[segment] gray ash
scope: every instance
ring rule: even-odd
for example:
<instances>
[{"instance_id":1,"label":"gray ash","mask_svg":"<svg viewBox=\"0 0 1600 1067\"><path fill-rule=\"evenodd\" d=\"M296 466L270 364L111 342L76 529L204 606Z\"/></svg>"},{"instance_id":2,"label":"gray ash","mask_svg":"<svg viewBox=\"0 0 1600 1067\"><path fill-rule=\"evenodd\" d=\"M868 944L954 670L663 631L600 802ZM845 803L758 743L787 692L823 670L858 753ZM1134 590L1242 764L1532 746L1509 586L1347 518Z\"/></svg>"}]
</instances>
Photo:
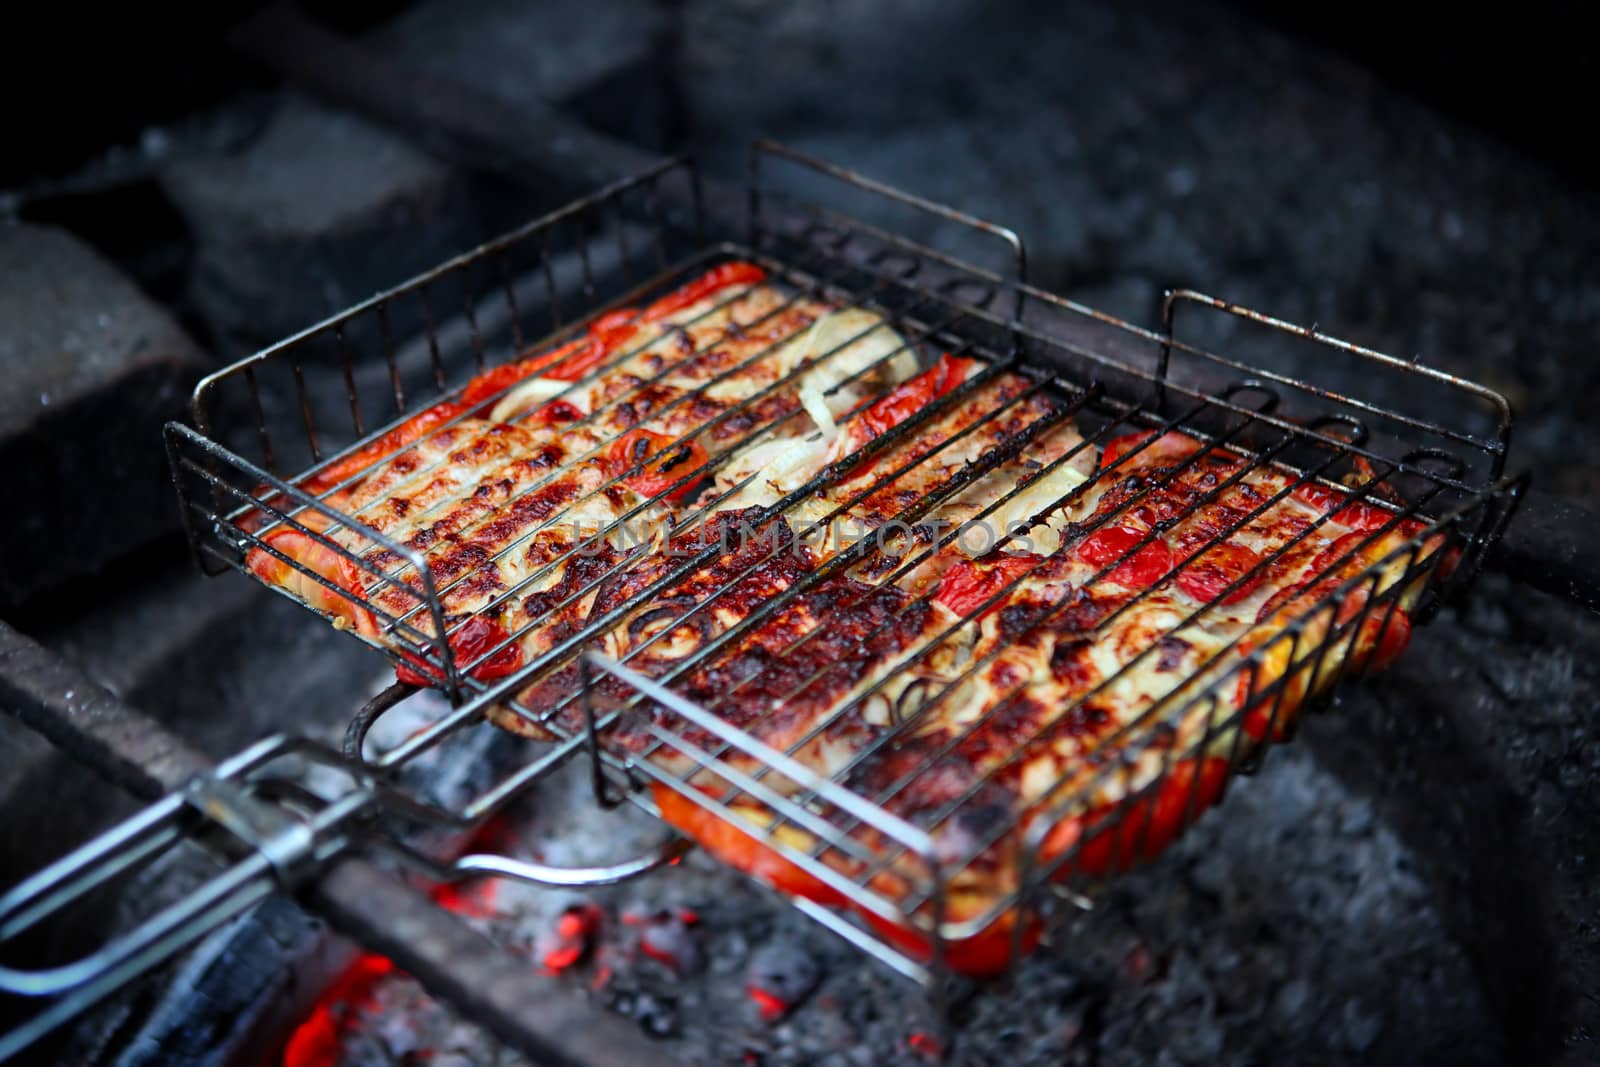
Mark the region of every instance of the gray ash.
<instances>
[{"instance_id":1,"label":"gray ash","mask_svg":"<svg viewBox=\"0 0 1600 1067\"><path fill-rule=\"evenodd\" d=\"M494 892L492 914L474 921L505 942L525 947L534 967L551 931L575 905L601 913L594 946L561 971L572 986L636 1022L687 1064L924 1064L938 1059L967 1064L1098 1064L1398 1061L1500 1062L1503 1045L1465 955L1446 933L1416 858L1364 797L1353 794L1302 746L1276 750L1258 778L1238 783L1231 797L1157 863L1106 888L1091 911L1066 910L1039 951L1006 980L958 991L946 1021L936 1018L924 992L867 959L772 895L696 852L674 867L633 883L580 896L505 882ZM596 809L581 773L548 782L517 824L523 850L544 842L540 860L571 864L615 858L658 838L661 828L640 814ZM487 1037L430 998L409 1019L421 1048L491 1051L471 1063L513 1064ZM415 991L410 979L392 975L376 1003L391 1004L389 985ZM355 1064L355 1053L377 1039L361 1030L347 1047ZM785 1011L767 1011L752 986L785 1003Z\"/></svg>"}]
</instances>

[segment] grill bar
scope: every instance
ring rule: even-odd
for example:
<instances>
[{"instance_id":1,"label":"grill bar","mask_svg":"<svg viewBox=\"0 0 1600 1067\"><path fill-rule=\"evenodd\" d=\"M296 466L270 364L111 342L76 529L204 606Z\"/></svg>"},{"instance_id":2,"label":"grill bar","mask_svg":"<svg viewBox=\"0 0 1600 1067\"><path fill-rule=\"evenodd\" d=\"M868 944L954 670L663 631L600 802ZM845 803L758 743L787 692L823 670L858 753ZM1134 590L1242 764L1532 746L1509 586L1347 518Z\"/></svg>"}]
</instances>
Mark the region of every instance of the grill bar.
<instances>
[{"instance_id":1,"label":"grill bar","mask_svg":"<svg viewBox=\"0 0 1600 1067\"><path fill-rule=\"evenodd\" d=\"M705 424L682 436L664 448L663 452L667 452L691 439L698 436L779 389L788 383L790 378L786 377L730 409L722 412ZM559 565L584 546L578 547L553 560L539 571L525 579L516 586L496 597L485 609L493 608L509 599L522 589L535 582L551 569ZM756 353L736 367L718 376L705 384L702 388L708 388L734 374L740 369L767 357L779 344L788 343L792 338L785 338ZM661 497L674 491L675 486L670 486L652 500L631 511L615 524L602 529L593 537L586 541L584 545L592 544L611 531L620 523L638 514ZM499 644L484 652L475 663L460 665L461 671L469 675L472 667L492 657L520 637L525 630L511 635ZM513 550L528 539L537 535L541 530L546 529L561 521L561 515L558 514L539 527L523 535L496 555L496 559ZM902 349L896 349L877 360L872 364L834 386L834 391L853 381L894 357ZM686 482L698 475L707 473L725 461L729 453L724 453L702 467L685 473L679 482ZM574 425L581 425L591 422L605 411L624 402L638 390L634 390L615 398L607 404L605 408L598 409ZM942 322L919 330L920 339L925 339L950 325L951 317L947 316ZM761 322L781 314L793 306L801 298L798 294L763 317ZM821 356L826 360L846 346L861 338L862 334L835 345ZM624 351L621 355L609 361L610 366L619 365L641 350L636 347ZM398 621L409 622L412 616L427 605L427 601L420 601L415 607L399 616ZM524 496L535 491L555 477L554 473L528 487L519 494ZM364 472L357 472L344 479L340 486L328 491L337 492L340 487L349 485L364 476ZM606 580L604 575L576 594L568 600L582 596L595 585ZM390 582L395 582L403 572L404 568L387 573L383 576ZM848 304L847 307L863 307L872 305L871 299L861 299ZM672 409L690 398L691 394L663 406L663 411ZM373 609L384 618L386 622L392 622L395 618L368 603L369 609ZM354 562L355 558L341 546L333 545L335 551ZM774 428L777 424L759 428L750 435L751 439ZM726 299L704 314L709 315L733 301ZM459 421L463 415L450 419L438 429L441 430ZM485 407L495 402L502 393L483 401ZM611 484L615 484L628 475L624 472L612 480ZM415 641L419 638L413 628L406 635ZM441 593L447 593L460 579L445 586ZM327 585L320 576L310 575L321 584ZM909 347L917 342L913 338L903 347ZM353 516L360 516L360 510L349 513ZM284 559L281 554L273 552L278 558ZM337 529L338 522L329 530ZM699 320L691 320L690 325ZM308 532L302 527L298 527L304 532ZM563 393L554 398L558 400ZM603 488L595 492L604 492Z\"/></svg>"},{"instance_id":2,"label":"grill bar","mask_svg":"<svg viewBox=\"0 0 1600 1067\"><path fill-rule=\"evenodd\" d=\"M330 764L351 774L350 792L312 812L305 856L245 840L240 881L188 902L183 918L108 964L95 959L59 989L49 1020L126 979L145 948L169 954L207 920L206 906L276 885L282 861L310 879L357 842L391 850L438 878L481 869L536 881L566 877L484 855L443 867L399 844L366 836L372 811L450 826L478 821L567 759L588 753L602 802L611 788L658 783L741 830L848 900L853 910L930 934L922 955L807 899L796 905L900 973L941 985L951 944L1032 903L1032 895L1108 831L1111 872L1144 855L1155 819L1148 799L1177 780L1185 823L1203 806L1197 775L1179 779L1184 762L1224 747L1228 767L1255 759L1268 742L1248 740L1220 691L1247 680L1251 700L1268 701L1266 738L1288 714L1367 665L1352 653L1363 627L1393 620L1402 592L1416 587L1423 609L1467 582L1507 523L1524 483L1501 480L1511 429L1510 407L1492 390L1184 289L1168 295L1160 331L1132 325L1026 285L1023 246L1014 233L765 142L753 148L743 242L707 240L700 177L680 161L666 161L510 233L207 378L196 391L194 427L166 431L187 532L203 570L238 569L249 547L296 566L266 535L292 529L367 575L363 596L398 587L413 598L397 614L380 610L385 630L436 671L458 707L397 747L367 757L362 743L373 722L408 692L399 688L358 715L346 740L351 759L308 742L278 741L272 751ZM939 855L933 831L1019 756L1015 750L934 809L907 820L887 807L919 772L914 767L868 793L846 785L850 770L919 726L960 683L959 678L825 776L797 756L828 724L808 723L805 738L779 749L719 719L672 688L830 577L884 554L865 539L836 554L655 678L593 652L592 644L627 616L626 605L598 613L510 677L490 683L471 676L475 663L455 663L443 601L461 579L437 582L424 554L383 535L333 503L364 471L313 493L303 487L430 406L462 395L445 388L465 371L524 357L527 340L569 341L607 312L667 290L693 270L726 259L755 260L790 289L775 316L807 299L874 312L903 333L905 351L933 345L986 363L972 379L756 512L756 525L772 521L910 442L1003 375L1022 374L1028 387L985 415L984 424L1038 395L1053 399L1048 413L941 484L892 521L925 518L1070 419L1083 430L1061 465L1128 429L1177 430L1242 461L1196 508L1270 466L1287 480L1267 501L1209 535L1179 567L1192 565L1300 486L1333 488L1387 516L1366 544L1421 518L1427 527L1311 603L1268 644L1238 655L1236 638L1100 742L1130 758L1155 757L1148 778L1134 781L1113 818L1091 823L1069 848L1044 850L1050 828L1075 817L1096 786L1138 764L1113 761L1062 776L986 835L1021 834L1019 885L980 914L951 914L951 880L983 850L981 837L959 855ZM1454 401L1441 417L1332 389L1176 337L1179 306L1225 315L1445 393ZM456 811L437 807L391 784L388 773L450 739L494 707L508 707L558 737ZM806 172L972 233L1005 254L1000 270L778 187L775 172ZM94 855L108 862L99 875L55 868L0 906L0 937L50 915L90 877L107 881L156 850L142 822L105 838ZM574 661L589 675L607 674L633 694L602 705L588 683L554 709L522 707L517 694ZM644 752L620 752L607 742L612 724L646 704L664 709L712 739L704 745L660 720ZM295 806L313 803L255 767L229 772L257 803ZM775 435L794 414L769 419L677 479L680 486L723 469L736 448ZM1020 574L936 637L919 637L894 668L917 662L1028 578ZM975 431L970 425L831 508L834 518ZM1182 463L1071 531L1073 537L1101 529L1188 469ZM1036 520L1076 501L1132 462L1148 441L1033 513ZM670 566L640 592L649 599L713 561L716 544ZM1228 585L1239 588L1329 521L1324 515ZM675 533L693 532L738 485L676 516ZM948 532L890 568L891 583L953 543ZM1057 468L1046 465L977 510L988 517ZM1154 530L1097 569L1103 578L1160 535ZM1463 550L1453 574L1440 575L1438 536ZM416 306L422 334L402 349L402 310ZM680 776L650 757L669 750L687 757L693 771ZM946 753L981 729L992 710L940 742ZM888 684L880 677L824 718L835 719ZM710 774L733 790L715 798L692 785L694 775ZM1160 743L1153 727L1189 722L1193 735ZM578 699L586 726L563 728L557 713ZM1287 647L1286 666L1273 678L1263 668L1276 645ZM760 801L764 825L730 805L738 797ZM737 576L677 618L709 610ZM368 547L353 553L327 535L341 529ZM804 846L776 838L783 826L812 835ZM635 874L660 861L647 856L612 869ZM1049 740L1061 718L1040 722L1030 741ZM817 624L788 643L792 653L823 631ZM711 427L695 426L667 446L693 443ZM1098 684L1110 687L1140 661L1134 658ZM0 985L32 982L23 972L0 972ZM822 676L815 671L789 692L795 699ZM180 800L145 818L163 826ZM631 358L626 345L607 356L608 368ZM358 352L355 340L377 336L376 353ZM1015 957L1022 941L1020 918L1009 929ZM344 415L320 403L344 392ZM903 892L873 883L891 871ZM628 558L587 588L626 572ZM1307 701L1291 704L1291 688L1305 684ZM862 840L859 828L872 827L884 844ZM656 493L629 516L661 503ZM1177 625L1205 619L1203 606Z\"/></svg>"},{"instance_id":3,"label":"grill bar","mask_svg":"<svg viewBox=\"0 0 1600 1067\"><path fill-rule=\"evenodd\" d=\"M764 623L811 588L865 559L876 543L864 537L849 548L831 557L826 563L694 652L658 680L668 685L740 637ZM1051 417L1036 420L1013 443L970 466L911 509L898 515L894 521L910 525L1011 458L1039 437L1060 424L1086 402L1086 398L1075 407L1059 410ZM915 467L919 466L1043 389L1038 385L945 440L928 453L880 478L793 535L800 541ZM690 622L695 614L714 605L718 599L783 549L776 548L709 594L705 600L674 619L656 635L629 651L630 659L673 630ZM954 402L992 380L997 366L946 397L945 409L955 406Z\"/></svg>"},{"instance_id":4,"label":"grill bar","mask_svg":"<svg viewBox=\"0 0 1600 1067\"><path fill-rule=\"evenodd\" d=\"M1248 421L1234 430L1225 440L1258 424L1274 425L1300 438L1308 437L1320 439L1320 443L1340 450L1301 477L1302 481L1320 476L1330 471L1335 464L1353 454L1360 454L1363 450L1347 441L1341 440L1327 433L1317 432L1315 427L1311 432L1290 422L1271 418L1265 409L1242 407L1230 401L1227 395L1220 397L1197 390L1186 390L1179 386L1173 385L1173 392L1179 395L1190 395L1200 406L1222 410L1244 415ZM842 227L843 235L837 236L831 251L837 256L850 241L858 238L863 234L882 238L898 252L908 252L914 256L926 255L929 251L925 246L904 240L879 229L858 223L852 223L847 217L835 212L825 210L816 213L818 220L838 233ZM581 637L573 640L568 647L555 650L543 657L541 662L528 669L521 678L522 682L546 672L567 659L589 638L597 634L617 620L613 618L604 618L585 626L586 633ZM1160 340L1162 347L1162 359L1158 375L1151 379L1163 387L1163 398L1167 384L1168 363L1174 348L1185 350L1168 335L1147 335ZM1385 478L1398 473L1425 475L1436 473L1425 471L1408 457L1399 463L1377 452L1366 452L1370 456L1386 462L1388 469ZM389 765L404 761L423 749L433 741L433 737L414 739L416 743L385 754L382 761ZM445 735L471 718L470 709L464 709L459 719L441 724L436 728L435 737ZM1015 325L1014 320L1009 323L1004 319L985 311L980 307L963 309L975 318L982 318L997 325ZM1477 438L1457 433L1446 427L1440 427L1447 439L1458 442L1477 442ZM694 659L694 663L700 662L736 637L736 633L719 642ZM1136 408L1120 412L1121 417L1134 421L1141 420L1149 417L1147 413ZM552 712L537 713L528 708L518 708L524 715L536 716L548 727ZM809 493L827 482L830 472L824 472L815 484L804 487L802 493ZM767 611L739 629L738 633L746 632L771 613ZM1172 420L1166 420L1165 425L1169 427L1185 426L1191 416L1185 416ZM1234 369L1245 366L1236 362L1204 354L1215 361ZM1303 389L1303 384L1281 376L1272 376L1270 380L1284 383ZM992 286L995 276L973 271L981 280L983 284ZM708 507L690 517L690 522L703 520L710 507L715 505L714 500ZM513 683L504 683L497 688L501 696L509 696ZM685 574L700 564L703 560L692 560L680 570ZM957 261L942 256L930 256L946 266ZM836 284L840 279L840 272L835 270L829 280ZM1364 499L1369 496L1369 490L1365 487L1355 498ZM693 664L673 672L672 677L678 677ZM1257 458L1251 469L1258 469L1265 459ZM1417 420L1411 420L1405 424L1415 427L1424 425ZM1281 443L1271 451L1274 457L1285 444ZM670 574L662 583L660 588L676 578ZM469 685L483 694L482 687L469 681ZM1373 411L1380 410L1368 404L1360 410ZM1117 565L1112 562L1101 573L1107 573ZM1339 400L1347 399L1337 394L1329 394L1332 399ZM1213 540L1202 552L1220 542ZM479 697L484 704L494 697ZM1459 483L1458 488L1471 488L1465 483ZM783 507L786 502L780 502L773 511ZM1261 565L1271 564L1272 556ZM831 262L830 257L823 256L824 262ZM475 701L473 707L483 706L480 702ZM1337 419L1326 425L1337 425ZM1101 524L1109 520L1109 516L1101 520ZM924 336L936 331L929 329ZM1257 390L1261 390L1261 386L1251 386ZM714 596L708 599L708 603L715 600ZM1355 421L1347 416L1345 421ZM1137 551L1137 544L1130 552ZM547 255L543 262L548 262Z\"/></svg>"},{"instance_id":5,"label":"grill bar","mask_svg":"<svg viewBox=\"0 0 1600 1067\"><path fill-rule=\"evenodd\" d=\"M713 473L727 462L735 449L730 449L687 471L675 481L616 522L603 527L581 545L553 559L542 568L486 605L486 609L496 607L583 549L615 530L629 518L660 502L682 486ZM669 454L792 383L797 372L792 372L661 447L661 454ZM739 364L708 381L700 388L707 389L726 380L772 354L775 349L797 339L789 336L764 348ZM830 393L852 383L884 365L901 353L914 350L916 341L909 340L832 386ZM525 533L489 559L496 562L530 539L562 522L568 512L564 509L538 527ZM593 423L597 417L615 408L644 388L644 383L569 425L575 428ZM872 332L888 328L888 323L881 323L832 346L821 354L819 362L825 361ZM742 446L772 431L802 413L797 411L754 430L737 444ZM615 476L605 485L580 498L576 503L581 503L618 484L641 468L637 462L632 468ZM696 393L688 393L653 411L655 416L673 410L695 397ZM801 298L797 295L756 322L756 326L795 306ZM534 492L557 477L558 471L522 491L513 501ZM479 658L485 660L527 631L526 627ZM608 573L575 595L574 599L609 578ZM604 446L598 446L574 460L581 461L599 453ZM615 366L638 352L634 349L611 364ZM447 593L464 577L444 587L441 593ZM732 298L706 314L732 303ZM935 330L930 329L922 333L923 339ZM852 306L865 307L866 301ZM563 392L552 399L562 399Z\"/></svg>"},{"instance_id":6,"label":"grill bar","mask_svg":"<svg viewBox=\"0 0 1600 1067\"><path fill-rule=\"evenodd\" d=\"M923 651L937 644L958 629L969 624L991 604L997 601L1028 576L1024 573L971 612L968 616L947 630L924 643ZM829 716L827 720L811 730L798 742L790 747L791 754L817 735L830 722L848 712L850 708L860 705L873 690L880 688L883 683L879 682L867 693L859 694L848 703ZM1270 454L1264 454L1256 459L1251 465L1243 468L1217 487L1201 501L1201 506L1220 495L1243 478L1248 473L1260 467L1270 459ZM835 778L843 778L851 769L880 748L892 743L899 731L886 735L878 741L865 748L856 756L837 774ZM944 809L929 820L931 825L935 825L959 806L981 787L982 780L968 790L964 796L952 802ZM933 706L943 699L959 685L961 678L947 684L945 689L931 701L918 709L917 718L924 716ZM1128 549L1121 557L1105 566L1099 574L1107 574L1156 535L1153 533ZM663 680L669 682L699 661L717 649L709 646L703 655L698 653L687 661L685 667L681 669L676 668L665 676ZM1109 522L1116 516L1136 504L1146 494L1142 493L1120 506L1118 510L1103 517L1092 525L1094 529ZM1242 525L1268 509L1271 505L1284 497L1294 486L1292 485L1242 519L1238 525ZM889 799L913 777L920 772L912 771L889 790L876 796L874 800L880 804ZM1127 665L1115 675L1101 683L1096 692L1112 684L1138 662L1148 657L1155 650L1151 649L1141 654L1139 658ZM968 727L968 731L949 742L946 750L952 749L962 740L981 727L988 715ZM860 881L864 882L888 864L893 857L889 856L880 860L861 877ZM1253 574L1270 565L1282 552L1266 558L1249 573ZM1225 539L1222 534L1210 540L1208 544L1192 558L1198 558L1206 550ZM1137 455L1140 449L1130 451L1124 458L1118 460L1118 466ZM973 666L963 673L962 678L967 677L976 672L983 664L979 663ZM1197 459L1197 457L1173 472L1166 480L1170 480ZM828 843L822 841L812 853L813 858L824 848L832 846ZM1204 612L1198 610L1180 625L1187 625ZM1136 600L1118 609L1117 613L1127 610ZM756 772L757 779L767 773L764 769ZM839 829L847 832L851 827L847 824ZM986 781L996 772L992 771L982 781ZM913 654L910 658L914 661L921 652ZM779 816L780 822L787 816L780 812ZM1238 581L1246 581L1250 575L1247 574ZM914 721L905 724L908 729L914 725ZM910 516L906 521L915 521L916 516ZM1305 536L1309 536L1310 530L1305 535L1296 539L1296 543ZM1081 492L1086 486L1074 491L1075 494ZM812 635L808 634L798 640L803 640ZM1293 484L1302 484L1304 478L1300 481ZM643 756L648 757L648 750ZM1029 573L1036 568L1030 568ZM719 648L720 643L714 643ZM1317 526L1323 525L1318 521ZM957 862L958 867L963 864ZM1181 421L1175 425L1181 425Z\"/></svg>"}]
</instances>

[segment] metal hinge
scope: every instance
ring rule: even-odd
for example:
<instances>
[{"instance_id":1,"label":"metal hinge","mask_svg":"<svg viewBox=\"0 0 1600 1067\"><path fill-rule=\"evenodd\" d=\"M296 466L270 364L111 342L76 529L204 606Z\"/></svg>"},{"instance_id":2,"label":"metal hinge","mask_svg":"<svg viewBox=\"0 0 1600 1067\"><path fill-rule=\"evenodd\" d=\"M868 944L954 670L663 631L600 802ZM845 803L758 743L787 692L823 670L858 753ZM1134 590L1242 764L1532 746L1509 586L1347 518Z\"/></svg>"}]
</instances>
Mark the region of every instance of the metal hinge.
<instances>
[{"instance_id":1,"label":"metal hinge","mask_svg":"<svg viewBox=\"0 0 1600 1067\"><path fill-rule=\"evenodd\" d=\"M281 888L292 889L314 868L316 837L312 828L277 804L265 802L253 796L239 782L207 777L194 780L183 791L183 801L266 859L271 866Z\"/></svg>"}]
</instances>

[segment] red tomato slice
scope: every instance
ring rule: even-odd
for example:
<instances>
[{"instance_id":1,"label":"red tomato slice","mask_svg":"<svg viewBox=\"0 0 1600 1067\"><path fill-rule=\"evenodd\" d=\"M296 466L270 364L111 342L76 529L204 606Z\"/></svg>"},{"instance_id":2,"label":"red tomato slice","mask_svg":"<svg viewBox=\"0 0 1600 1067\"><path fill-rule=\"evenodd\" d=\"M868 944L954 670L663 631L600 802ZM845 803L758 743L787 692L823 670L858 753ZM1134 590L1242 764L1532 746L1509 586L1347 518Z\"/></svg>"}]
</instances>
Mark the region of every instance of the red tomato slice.
<instances>
[{"instance_id":1,"label":"red tomato slice","mask_svg":"<svg viewBox=\"0 0 1600 1067\"><path fill-rule=\"evenodd\" d=\"M1216 600L1226 588L1248 573L1260 563L1261 557L1248 547L1227 542L1222 542L1211 547L1185 564L1175 580L1178 587L1198 601L1208 604ZM1264 575L1258 571L1220 602L1224 604L1233 604L1248 597L1260 584Z\"/></svg>"},{"instance_id":2,"label":"red tomato slice","mask_svg":"<svg viewBox=\"0 0 1600 1067\"><path fill-rule=\"evenodd\" d=\"M1110 466L1122 457L1147 442L1152 442L1140 452L1127 467L1154 465L1168 465L1178 462L1199 451L1203 446L1201 442L1184 434L1173 432L1162 434L1159 439L1152 441L1156 436L1156 430L1133 432L1119 436L1107 442L1102 451L1100 465L1102 469Z\"/></svg>"},{"instance_id":3,"label":"red tomato slice","mask_svg":"<svg viewBox=\"0 0 1600 1067\"><path fill-rule=\"evenodd\" d=\"M767 271L758 265L744 261L733 261L720 265L651 304L642 316L645 321L655 321L693 304L722 289L735 284L755 285L767 279Z\"/></svg>"},{"instance_id":4,"label":"red tomato slice","mask_svg":"<svg viewBox=\"0 0 1600 1067\"><path fill-rule=\"evenodd\" d=\"M666 491L682 478L702 468L708 461L708 453L698 440L676 442L666 435L643 429L633 429L613 442L606 453L612 476L623 476L623 483L643 496L654 497L666 492L665 499L676 502L686 498L697 488L698 479L694 478L671 492ZM640 468L630 475L624 473L636 467Z\"/></svg>"},{"instance_id":5,"label":"red tomato slice","mask_svg":"<svg viewBox=\"0 0 1600 1067\"><path fill-rule=\"evenodd\" d=\"M964 382L977 361L959 357L952 357L946 352L935 365L903 383L862 410L851 422L853 447L857 449L908 419L934 400L947 394ZM867 460L851 471L848 477L853 479L871 470L879 460Z\"/></svg>"},{"instance_id":6,"label":"red tomato slice","mask_svg":"<svg viewBox=\"0 0 1600 1067\"><path fill-rule=\"evenodd\" d=\"M485 681L508 676L522 666L522 650L517 644L507 645L482 662L478 662L489 650L502 643L509 636L500 622L480 615L473 617L450 635L447 642L457 667L470 667L469 676ZM396 665L396 679L403 683L420 687L426 687L443 684L443 677L438 668L413 655L405 654L403 663Z\"/></svg>"},{"instance_id":7,"label":"red tomato slice","mask_svg":"<svg viewBox=\"0 0 1600 1067\"><path fill-rule=\"evenodd\" d=\"M260 547L252 548L246 558L246 568L270 584L284 586L297 594L313 608L333 615L354 627L362 636L375 637L379 631L373 615L358 599L364 594L364 574L356 564L321 541L297 529L283 528L268 534L263 541L304 568L352 595L347 596L332 590Z\"/></svg>"},{"instance_id":8,"label":"red tomato slice","mask_svg":"<svg viewBox=\"0 0 1600 1067\"><path fill-rule=\"evenodd\" d=\"M1307 482L1296 487L1290 494L1293 499L1308 506L1322 515L1331 515L1330 521L1359 532L1369 533L1381 528L1394 518L1394 514L1380 507L1360 501L1347 503L1351 494L1316 482Z\"/></svg>"},{"instance_id":9,"label":"red tomato slice","mask_svg":"<svg viewBox=\"0 0 1600 1067\"><path fill-rule=\"evenodd\" d=\"M425 410L382 435L366 446L307 480L302 486L309 493L319 493L360 472L408 446L466 410L469 404L447 402L439 404Z\"/></svg>"},{"instance_id":10,"label":"red tomato slice","mask_svg":"<svg viewBox=\"0 0 1600 1067\"><path fill-rule=\"evenodd\" d=\"M1125 526L1104 527L1084 540L1075 550L1079 558L1098 568L1123 561L1103 578L1132 590L1142 590L1160 582L1171 569L1173 561L1170 548L1159 538L1133 552L1134 545L1145 536L1145 531Z\"/></svg>"},{"instance_id":11,"label":"red tomato slice","mask_svg":"<svg viewBox=\"0 0 1600 1067\"><path fill-rule=\"evenodd\" d=\"M968 616L986 601L1008 587L1012 582L1043 561L1044 557L1028 553L1012 555L1003 553L977 560L963 560L956 563L945 573L936 590L934 600L960 615ZM987 615L1003 606L1004 600L998 600L982 614Z\"/></svg>"}]
</instances>

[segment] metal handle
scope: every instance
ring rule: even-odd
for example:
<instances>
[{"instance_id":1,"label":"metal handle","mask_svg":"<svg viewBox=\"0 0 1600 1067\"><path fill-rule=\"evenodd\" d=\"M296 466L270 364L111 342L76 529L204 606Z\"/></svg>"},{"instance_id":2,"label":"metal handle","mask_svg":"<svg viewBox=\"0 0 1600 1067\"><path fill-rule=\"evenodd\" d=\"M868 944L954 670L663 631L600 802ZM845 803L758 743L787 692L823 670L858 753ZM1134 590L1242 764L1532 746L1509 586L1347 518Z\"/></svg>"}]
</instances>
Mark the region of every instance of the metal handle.
<instances>
[{"instance_id":1,"label":"metal handle","mask_svg":"<svg viewBox=\"0 0 1600 1067\"><path fill-rule=\"evenodd\" d=\"M479 876L502 877L551 888L584 889L615 885L643 875L678 860L692 848L692 842L676 835L671 835L636 856L613 863L588 866L562 867L490 853L475 853L462 856L450 863L441 863L413 850L386 841L382 845L433 881L443 883Z\"/></svg>"},{"instance_id":2,"label":"metal handle","mask_svg":"<svg viewBox=\"0 0 1600 1067\"><path fill-rule=\"evenodd\" d=\"M298 889L355 845L370 844L391 851L435 881L446 882L477 876L507 877L539 885L573 889L618 884L677 860L692 846L687 840L673 835L637 856L610 864L567 868L480 852L443 863L393 840L356 831L371 824L361 817L389 807L395 797L370 780L312 812L299 812L256 794L255 785L242 777L278 757L295 753L338 761L338 755L304 739L276 736L251 746L179 791L154 803L0 895L0 945L32 929L86 898L95 889L123 878L184 841L205 838L222 854L239 856L191 892L75 961L35 970L0 965L0 991L30 998L58 998L49 1006L0 1039L0 1060L8 1059L143 974L154 969L276 892Z\"/></svg>"},{"instance_id":3,"label":"metal handle","mask_svg":"<svg viewBox=\"0 0 1600 1067\"><path fill-rule=\"evenodd\" d=\"M0 966L0 990L23 996L60 998L0 1039L0 1060L6 1060L142 974L148 972L255 905L307 868L302 862L314 853L318 826L297 820L287 812L243 797L235 783L220 775L196 780L189 789L159 801L31 877L0 898L0 942L7 941L60 913L95 889L133 871L196 833L197 812L253 848L248 854L172 904L77 961L37 970ZM349 802L332 805L323 815L339 821L353 813ZM256 755L264 746L257 746L241 756Z\"/></svg>"}]
</instances>

